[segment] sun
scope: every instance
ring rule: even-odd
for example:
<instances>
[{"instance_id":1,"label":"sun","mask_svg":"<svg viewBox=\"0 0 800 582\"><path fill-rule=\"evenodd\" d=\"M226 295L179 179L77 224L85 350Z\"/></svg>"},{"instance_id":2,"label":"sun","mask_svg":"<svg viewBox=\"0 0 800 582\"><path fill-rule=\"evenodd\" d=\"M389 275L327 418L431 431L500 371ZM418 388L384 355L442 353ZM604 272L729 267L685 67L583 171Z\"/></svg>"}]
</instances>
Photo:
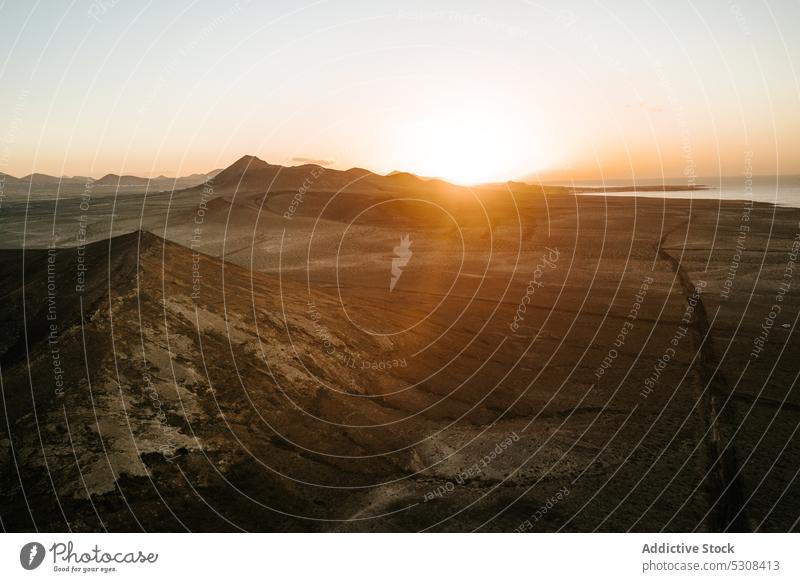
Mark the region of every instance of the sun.
<instances>
[{"instance_id":1,"label":"sun","mask_svg":"<svg viewBox=\"0 0 800 582\"><path fill-rule=\"evenodd\" d=\"M519 135L517 128L508 115L501 112L479 108L470 110L456 109L425 116L403 127L404 141L408 150L405 154L407 167L418 175L442 178L451 182L465 185L509 180L519 175L540 169L542 161L540 154L525 136Z\"/></svg>"}]
</instances>

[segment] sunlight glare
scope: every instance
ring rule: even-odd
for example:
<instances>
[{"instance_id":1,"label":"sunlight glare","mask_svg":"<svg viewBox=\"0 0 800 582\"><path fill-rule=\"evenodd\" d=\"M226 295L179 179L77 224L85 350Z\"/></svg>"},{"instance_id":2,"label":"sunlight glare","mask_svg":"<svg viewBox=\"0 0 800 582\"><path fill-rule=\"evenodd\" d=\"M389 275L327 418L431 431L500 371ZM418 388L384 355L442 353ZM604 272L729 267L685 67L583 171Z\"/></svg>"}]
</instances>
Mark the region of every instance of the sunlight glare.
<instances>
[{"instance_id":1,"label":"sunlight glare","mask_svg":"<svg viewBox=\"0 0 800 582\"><path fill-rule=\"evenodd\" d=\"M459 184L471 184L510 180L521 172L537 170L542 161L529 139L524 140L517 134L519 126L512 123L508 116L484 109L449 111L423 118L405 128L405 142L408 146L407 158L411 161L409 169L421 176L438 177Z\"/></svg>"}]
</instances>

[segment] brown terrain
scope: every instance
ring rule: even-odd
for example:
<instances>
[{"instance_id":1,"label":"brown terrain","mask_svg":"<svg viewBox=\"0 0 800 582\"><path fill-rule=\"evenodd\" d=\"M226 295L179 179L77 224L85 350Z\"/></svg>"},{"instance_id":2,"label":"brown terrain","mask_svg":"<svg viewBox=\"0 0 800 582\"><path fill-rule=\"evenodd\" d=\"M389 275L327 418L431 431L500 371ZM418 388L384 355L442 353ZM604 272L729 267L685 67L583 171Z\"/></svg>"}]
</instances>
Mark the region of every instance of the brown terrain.
<instances>
[{"instance_id":1,"label":"brown terrain","mask_svg":"<svg viewBox=\"0 0 800 582\"><path fill-rule=\"evenodd\" d=\"M199 187L151 196L92 197L82 210L74 198L55 209L45 202L0 208L0 220L9 226L0 254L2 419L0 423L0 520L9 531L794 531L799 526L799 421L796 259L800 210L742 202L575 195L570 189L508 183L471 189L400 173L381 177L359 168L341 172L312 165L284 168L247 156Z\"/></svg>"}]
</instances>

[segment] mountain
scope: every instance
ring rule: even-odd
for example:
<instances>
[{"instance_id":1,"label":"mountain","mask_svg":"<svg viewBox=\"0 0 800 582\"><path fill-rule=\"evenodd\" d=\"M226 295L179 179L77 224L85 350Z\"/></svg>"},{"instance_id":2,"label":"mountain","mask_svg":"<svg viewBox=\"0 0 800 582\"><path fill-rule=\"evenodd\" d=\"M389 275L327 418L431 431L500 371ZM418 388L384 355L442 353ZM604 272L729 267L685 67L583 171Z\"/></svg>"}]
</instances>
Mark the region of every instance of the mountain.
<instances>
[{"instance_id":1,"label":"mountain","mask_svg":"<svg viewBox=\"0 0 800 582\"><path fill-rule=\"evenodd\" d=\"M34 173L24 176L18 180L20 181L18 182L35 183L38 185L54 185L60 182L65 180L65 178L58 177L40 173ZM70 180L67 177L66 180Z\"/></svg>"},{"instance_id":2,"label":"mountain","mask_svg":"<svg viewBox=\"0 0 800 582\"><path fill-rule=\"evenodd\" d=\"M295 166L274 165L251 155L245 155L215 176L211 183L215 192L219 194L246 194L271 192L275 193L301 189L319 191L393 191L410 188L432 188L430 182L408 173L395 173L385 176L380 175L361 168L352 168L344 171L320 166L315 164L306 164Z\"/></svg>"},{"instance_id":3,"label":"mountain","mask_svg":"<svg viewBox=\"0 0 800 582\"><path fill-rule=\"evenodd\" d=\"M152 191L165 191L189 188L202 184L216 176L222 170L215 170L206 174L199 174L197 173L182 177L168 177L163 175L153 178L146 178L130 175L124 175L108 174L93 182L95 186L110 186L121 189L138 188L148 188Z\"/></svg>"},{"instance_id":4,"label":"mountain","mask_svg":"<svg viewBox=\"0 0 800 582\"><path fill-rule=\"evenodd\" d=\"M309 318L309 304L324 315L338 304L331 297L200 254L145 232L133 232L75 250L0 251L3 338L0 344L4 397L0 402L4 421L0 427L0 507L4 528L60 530L139 530L227 530L236 528L197 496L211 500L243 528L266 530L304 528L313 523L288 515L334 516L370 493L348 489L386 478L412 459L402 448L408 429L374 432L356 426L401 420L403 414L376 399L353 398L358 393L396 392L404 384L395 373L368 382L368 373L320 353L321 327ZM349 330L332 319L324 324L326 344L359 358L387 351L375 336ZM365 460L339 457L354 450L400 452ZM311 432L304 429L309 413L329 421ZM323 481L335 486L327 491L312 485ZM356 427L343 432L338 426L345 421ZM230 484L235 482L239 493L230 499ZM281 476L288 471L297 481L293 483ZM92 508L100 508L102 522Z\"/></svg>"},{"instance_id":5,"label":"mountain","mask_svg":"<svg viewBox=\"0 0 800 582\"><path fill-rule=\"evenodd\" d=\"M90 191L131 193L132 192L161 192L187 189L203 184L218 174L222 170L218 169L207 173L197 173L181 177L168 177L163 175L153 178L147 178L131 175L107 174L97 180L86 176L54 176L38 173L30 174L21 178L17 178L8 174L0 173L0 177L8 194L27 195L29 191L37 195L45 194L51 196L55 194L57 189L61 196L67 196L81 194Z\"/></svg>"},{"instance_id":6,"label":"mountain","mask_svg":"<svg viewBox=\"0 0 800 582\"><path fill-rule=\"evenodd\" d=\"M377 174L362 168L353 168L346 170L338 170L313 164L286 166L271 164L253 155L245 155L217 174L207 185L206 190L218 196L235 196L261 200L264 194L274 195L291 192L340 193L383 195L395 195L404 194L409 197L420 196L431 200L440 197L468 197L476 195L497 194L505 195L511 192L516 195L566 194L572 191L568 187L510 182L499 184L481 184L468 187L453 184L438 178L421 177L409 172L393 171L386 175Z\"/></svg>"},{"instance_id":7,"label":"mountain","mask_svg":"<svg viewBox=\"0 0 800 582\"><path fill-rule=\"evenodd\" d=\"M95 185L101 186L105 185L122 187L129 186L144 186L151 182L151 180L147 178L143 178L129 175L125 175L107 174L94 182Z\"/></svg>"},{"instance_id":8,"label":"mountain","mask_svg":"<svg viewBox=\"0 0 800 582\"><path fill-rule=\"evenodd\" d=\"M5 330L0 345L4 397L0 401L0 512L5 530L147 531L313 531L339 528L418 529L424 521L444 519L468 499L462 496L386 520L361 523L361 512L391 515L393 506L415 506L438 481L455 477L466 458L457 453L443 463L440 456L455 444L419 443L423 435L435 435L445 419L462 419L460 433L470 434L472 449L487 454L512 431L508 426L472 426L475 404L488 398L480 386L462 387L459 399L445 398L458 377L409 390L411 367L399 364L397 350L409 353L414 343L383 338L352 327L339 313L340 301L335 296L205 255L139 230L76 249L0 250L0 322ZM371 302L355 306L361 316L403 328L416 324L417 313L400 310L390 314ZM415 330L420 341L432 341L447 322L430 320ZM450 350L439 345L417 360L422 370L433 368ZM512 469L516 456L509 454L485 474L496 478ZM432 467L426 479L412 478L423 467ZM395 364L377 374L372 367L387 361ZM518 454L528 454L528 447L519 445Z\"/></svg>"}]
</instances>

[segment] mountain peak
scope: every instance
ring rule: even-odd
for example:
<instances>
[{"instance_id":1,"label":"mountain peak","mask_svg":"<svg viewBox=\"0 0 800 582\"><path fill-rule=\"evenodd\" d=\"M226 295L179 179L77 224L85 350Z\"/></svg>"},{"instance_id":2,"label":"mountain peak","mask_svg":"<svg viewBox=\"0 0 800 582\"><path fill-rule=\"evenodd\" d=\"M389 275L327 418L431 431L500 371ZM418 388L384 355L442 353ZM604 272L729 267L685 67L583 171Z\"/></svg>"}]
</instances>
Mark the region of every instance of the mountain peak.
<instances>
[{"instance_id":1,"label":"mountain peak","mask_svg":"<svg viewBox=\"0 0 800 582\"><path fill-rule=\"evenodd\" d=\"M271 165L255 156L251 155L244 155L231 165L228 169L243 166L247 168L252 168L267 167Z\"/></svg>"}]
</instances>

